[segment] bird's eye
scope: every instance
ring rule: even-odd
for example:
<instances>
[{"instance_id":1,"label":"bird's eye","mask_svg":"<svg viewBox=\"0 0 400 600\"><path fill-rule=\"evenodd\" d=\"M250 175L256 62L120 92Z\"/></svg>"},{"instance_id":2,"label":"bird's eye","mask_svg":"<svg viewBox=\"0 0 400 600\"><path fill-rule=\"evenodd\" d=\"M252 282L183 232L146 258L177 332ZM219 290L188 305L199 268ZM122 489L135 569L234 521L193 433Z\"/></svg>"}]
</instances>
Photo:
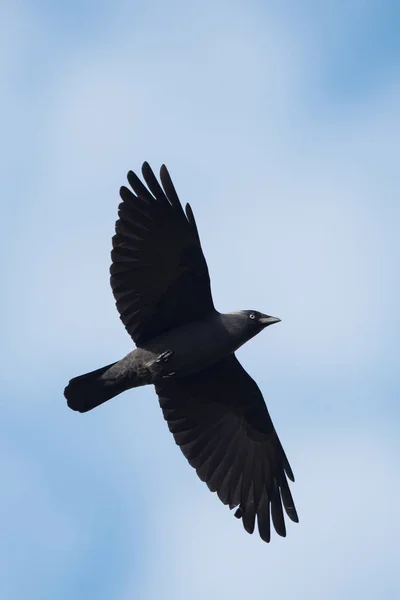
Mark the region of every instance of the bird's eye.
<instances>
[{"instance_id":1,"label":"bird's eye","mask_svg":"<svg viewBox=\"0 0 400 600\"><path fill-rule=\"evenodd\" d=\"M249 316L250 319L255 319L256 317L257 316L253 313L252 312Z\"/></svg>"}]
</instances>

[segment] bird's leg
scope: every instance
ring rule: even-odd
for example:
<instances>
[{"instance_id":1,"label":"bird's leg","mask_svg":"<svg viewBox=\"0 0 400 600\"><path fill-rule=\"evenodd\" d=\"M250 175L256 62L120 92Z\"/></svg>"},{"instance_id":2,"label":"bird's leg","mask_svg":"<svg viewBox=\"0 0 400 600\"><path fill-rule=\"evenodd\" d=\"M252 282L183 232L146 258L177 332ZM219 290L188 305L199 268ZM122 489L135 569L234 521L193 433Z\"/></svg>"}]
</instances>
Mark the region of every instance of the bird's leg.
<instances>
[{"instance_id":1,"label":"bird's leg","mask_svg":"<svg viewBox=\"0 0 400 600\"><path fill-rule=\"evenodd\" d=\"M155 362L158 364L167 362L174 353L173 350L169 349L159 355Z\"/></svg>"},{"instance_id":2,"label":"bird's leg","mask_svg":"<svg viewBox=\"0 0 400 600\"><path fill-rule=\"evenodd\" d=\"M160 354L148 368L154 378L158 379L159 378L163 379L171 377L175 375L175 372L168 372L166 368L170 359L173 355L175 351L168 349Z\"/></svg>"},{"instance_id":3,"label":"bird's leg","mask_svg":"<svg viewBox=\"0 0 400 600\"><path fill-rule=\"evenodd\" d=\"M163 379L167 379L172 377L177 374L175 373L177 372L171 372L167 374L162 376L161 378Z\"/></svg>"}]
</instances>

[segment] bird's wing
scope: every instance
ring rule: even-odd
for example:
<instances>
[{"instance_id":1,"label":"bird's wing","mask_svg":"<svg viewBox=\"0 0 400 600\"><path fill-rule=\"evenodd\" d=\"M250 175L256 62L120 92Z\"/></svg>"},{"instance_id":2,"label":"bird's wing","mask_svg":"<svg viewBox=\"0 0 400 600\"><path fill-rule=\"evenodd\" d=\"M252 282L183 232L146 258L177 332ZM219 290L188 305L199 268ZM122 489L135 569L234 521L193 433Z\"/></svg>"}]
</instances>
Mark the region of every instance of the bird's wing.
<instances>
[{"instance_id":1,"label":"bird's wing","mask_svg":"<svg viewBox=\"0 0 400 600\"><path fill-rule=\"evenodd\" d=\"M261 393L257 385L244 369L233 354L210 368L189 377L167 380L155 387L164 416L177 444L202 481L206 482L210 490L217 493L221 501L232 508L238 506L235 516L242 518L245 530L250 533L254 531L256 516L261 539L270 542L270 518L279 536L286 536L286 531L282 505L290 519L297 522L298 518L289 487L287 478L294 481L293 474L270 417Z\"/></svg>"},{"instance_id":2,"label":"bird's wing","mask_svg":"<svg viewBox=\"0 0 400 600\"><path fill-rule=\"evenodd\" d=\"M160 172L161 186L148 164L144 162L142 171L147 187L141 181L131 170L128 174L128 181L135 193L123 186L120 191L122 202L119 206L119 218L116 224L116 233L113 239L111 274L111 285L121 319L135 343L139 345L169 329L200 319L214 310L211 292L209 275L192 210L188 204L184 212L166 167L162 166Z\"/></svg>"}]
</instances>

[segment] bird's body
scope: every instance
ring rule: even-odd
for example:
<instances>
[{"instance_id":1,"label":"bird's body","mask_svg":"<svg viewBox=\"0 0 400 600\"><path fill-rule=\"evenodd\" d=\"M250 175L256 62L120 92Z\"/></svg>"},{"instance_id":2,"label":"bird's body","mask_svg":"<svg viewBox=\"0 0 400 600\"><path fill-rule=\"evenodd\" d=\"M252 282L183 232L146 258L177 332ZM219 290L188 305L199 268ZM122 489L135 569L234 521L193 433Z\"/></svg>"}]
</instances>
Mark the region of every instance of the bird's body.
<instances>
[{"instance_id":1,"label":"bird's body","mask_svg":"<svg viewBox=\"0 0 400 600\"><path fill-rule=\"evenodd\" d=\"M230 335L229 329L225 327L223 316L214 311L210 316L203 319L181 327L175 328L149 341L136 350L140 353L144 351L149 353L149 360L153 360L165 352L172 351L171 355L164 363L166 374L174 373L178 378L201 370L216 362L222 357L235 351L237 342L235 336Z\"/></svg>"},{"instance_id":2,"label":"bird's body","mask_svg":"<svg viewBox=\"0 0 400 600\"><path fill-rule=\"evenodd\" d=\"M260 536L267 542L270 538L270 517L279 535L286 535L282 504L288 516L294 521L298 520L286 478L293 479L293 475L270 418L259 388L238 362L234 353L242 345L266 327L281 320L256 311L240 311L223 314L216 311L212 299L208 272L192 211L188 204L184 213L166 168L161 169L162 189L148 164L144 162L143 173L149 189L130 171L127 178L137 195L121 187L122 202L113 240L111 284L121 319L138 347L121 360L71 380L64 392L70 408L85 413L128 389L154 384L166 420L175 440L190 463L212 491L216 491L223 502L231 507L240 506L235 514L243 519L244 528L252 534L257 517Z\"/></svg>"},{"instance_id":3,"label":"bird's body","mask_svg":"<svg viewBox=\"0 0 400 600\"><path fill-rule=\"evenodd\" d=\"M215 311L206 318L181 327L176 328L149 341L136 350L146 362L156 360L158 356L171 350L172 354L164 363L166 375L173 373L178 377L189 375L195 372L199 372L217 362L224 357L234 352L259 331L256 323L254 327L245 327L249 318L247 314L238 312L222 314ZM238 324L238 314L244 315ZM142 351L150 353L141 355Z\"/></svg>"},{"instance_id":4,"label":"bird's body","mask_svg":"<svg viewBox=\"0 0 400 600\"><path fill-rule=\"evenodd\" d=\"M248 313L253 315L260 314L255 311L240 311L223 314L213 311L206 318L171 330L153 338L129 353L122 359L110 365L100 374L95 370L98 381L103 381L109 393L118 392L150 384L156 384L170 378L181 378L204 370L234 352L260 330L258 322L250 319ZM80 412L87 412L91 407L86 401L82 407L80 397L75 405L73 395L69 400L69 407ZM263 316L275 322L279 319ZM96 398L93 398L94 404L98 405ZM86 382L90 374L86 374Z\"/></svg>"}]
</instances>

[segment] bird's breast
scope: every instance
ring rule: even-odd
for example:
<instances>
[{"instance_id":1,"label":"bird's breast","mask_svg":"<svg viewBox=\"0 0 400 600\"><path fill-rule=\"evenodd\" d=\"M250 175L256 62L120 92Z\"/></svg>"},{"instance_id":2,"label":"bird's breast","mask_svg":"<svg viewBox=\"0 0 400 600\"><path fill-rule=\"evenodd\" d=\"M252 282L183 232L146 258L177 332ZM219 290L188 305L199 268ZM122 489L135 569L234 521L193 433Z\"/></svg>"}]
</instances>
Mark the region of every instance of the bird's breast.
<instances>
[{"instance_id":1,"label":"bird's breast","mask_svg":"<svg viewBox=\"0 0 400 600\"><path fill-rule=\"evenodd\" d=\"M168 370L179 375L183 375L199 371L216 362L236 349L234 343L218 319L214 317L176 328L153 339L141 347L153 354L160 354L172 349L172 354L168 360Z\"/></svg>"}]
</instances>

